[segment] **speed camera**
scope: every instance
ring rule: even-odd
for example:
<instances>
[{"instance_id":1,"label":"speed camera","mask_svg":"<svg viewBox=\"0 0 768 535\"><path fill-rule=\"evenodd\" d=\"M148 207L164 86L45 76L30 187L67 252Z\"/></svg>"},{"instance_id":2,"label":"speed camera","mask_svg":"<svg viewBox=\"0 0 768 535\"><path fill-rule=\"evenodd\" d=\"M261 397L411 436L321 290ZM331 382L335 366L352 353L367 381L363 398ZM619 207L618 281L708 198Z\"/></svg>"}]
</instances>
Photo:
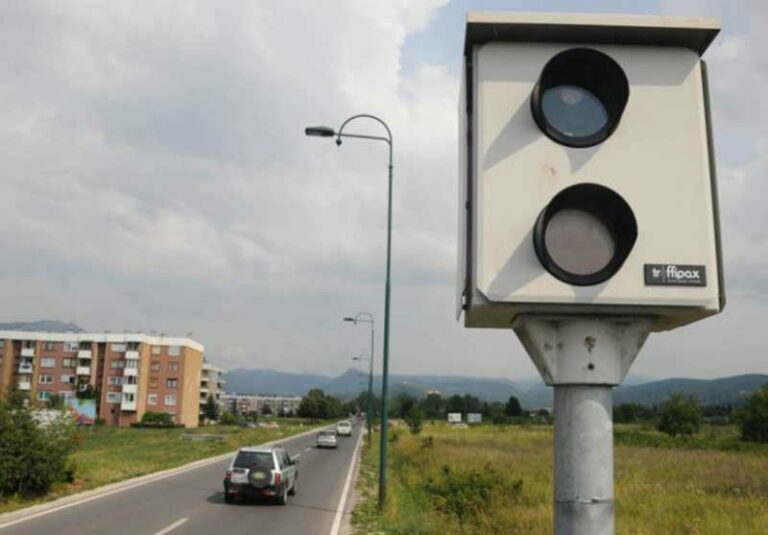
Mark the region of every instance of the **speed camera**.
<instances>
[{"instance_id":1,"label":"speed camera","mask_svg":"<svg viewBox=\"0 0 768 535\"><path fill-rule=\"evenodd\" d=\"M721 312L725 298L718 217L718 203L705 62L700 58L720 29L717 22L709 19L632 16L469 13L466 29L460 105L460 245L458 286L459 306L467 326L508 328L519 314L637 316L653 318L653 330L666 330Z\"/></svg>"}]
</instances>

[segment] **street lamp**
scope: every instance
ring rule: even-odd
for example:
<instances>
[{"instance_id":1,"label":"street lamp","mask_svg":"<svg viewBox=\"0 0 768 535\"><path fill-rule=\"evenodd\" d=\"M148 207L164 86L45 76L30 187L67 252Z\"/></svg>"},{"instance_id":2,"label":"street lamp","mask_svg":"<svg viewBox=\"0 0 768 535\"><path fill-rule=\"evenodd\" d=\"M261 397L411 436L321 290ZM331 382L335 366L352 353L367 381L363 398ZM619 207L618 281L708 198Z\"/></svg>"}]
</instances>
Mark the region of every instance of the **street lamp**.
<instances>
[{"instance_id":1,"label":"street lamp","mask_svg":"<svg viewBox=\"0 0 768 535\"><path fill-rule=\"evenodd\" d=\"M372 444L372 423L373 415L372 411L373 405L373 381L374 359L374 343L375 323L373 315L368 312L361 312L353 317L345 317L343 321L355 323L355 325L359 322L371 324L371 344L369 362L369 380L367 400L366 420L369 440L369 449ZM359 356L352 360L361 360Z\"/></svg>"},{"instance_id":2,"label":"street lamp","mask_svg":"<svg viewBox=\"0 0 768 535\"><path fill-rule=\"evenodd\" d=\"M387 223L386 272L385 289L384 332L382 378L382 409L380 443L379 499L378 504L381 509L386 501L386 473L388 422L388 386L389 342L391 275L392 199L393 173L393 140L391 132L387 124L378 117L367 114L359 114L346 119L336 132L331 128L322 126L308 127L304 130L307 136L324 137L336 137L336 144L340 146L344 137L375 140L387 142L388 148L388 190ZM382 125L387 133L387 137L343 133L345 126L352 121L361 118L370 119L376 121ZM373 351L370 356L373 360Z\"/></svg>"}]
</instances>

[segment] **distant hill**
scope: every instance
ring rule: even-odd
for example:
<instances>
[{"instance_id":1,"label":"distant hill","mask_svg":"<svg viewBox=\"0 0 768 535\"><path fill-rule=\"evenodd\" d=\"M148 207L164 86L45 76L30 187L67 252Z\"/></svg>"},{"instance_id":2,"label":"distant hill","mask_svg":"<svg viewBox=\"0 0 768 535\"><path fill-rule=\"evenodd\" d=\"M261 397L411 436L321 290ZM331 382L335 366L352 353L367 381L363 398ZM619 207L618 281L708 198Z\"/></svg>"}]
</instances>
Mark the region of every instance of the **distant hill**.
<instances>
[{"instance_id":1,"label":"distant hill","mask_svg":"<svg viewBox=\"0 0 768 535\"><path fill-rule=\"evenodd\" d=\"M0 330L19 331L34 331L57 332L84 332L82 328L73 323L67 323L59 321L47 320L39 320L41 321L27 322L16 322L0 323Z\"/></svg>"},{"instance_id":2,"label":"distant hill","mask_svg":"<svg viewBox=\"0 0 768 535\"><path fill-rule=\"evenodd\" d=\"M429 390L438 390L444 398L456 394L470 394L486 401L505 401L512 395L516 396L525 408L552 407L553 390L537 380L515 382L507 379L499 379L458 376L405 375L392 374L390 378L391 396L403 393L422 397ZM703 404L738 404L747 394L768 383L768 374L747 374L739 376L709 380L687 379L664 379L635 384L642 377L631 377L626 384L617 388L614 393L614 404L631 402L652 405L664 401L671 393L678 392L694 396ZM302 374L260 369L252 370L238 369L228 372L225 376L227 390L231 392L271 394L302 395L312 388L320 388L330 394L347 399L368 388L368 374L358 369L349 369L335 378L317 374ZM381 392L380 376L375 376L374 391Z\"/></svg>"}]
</instances>

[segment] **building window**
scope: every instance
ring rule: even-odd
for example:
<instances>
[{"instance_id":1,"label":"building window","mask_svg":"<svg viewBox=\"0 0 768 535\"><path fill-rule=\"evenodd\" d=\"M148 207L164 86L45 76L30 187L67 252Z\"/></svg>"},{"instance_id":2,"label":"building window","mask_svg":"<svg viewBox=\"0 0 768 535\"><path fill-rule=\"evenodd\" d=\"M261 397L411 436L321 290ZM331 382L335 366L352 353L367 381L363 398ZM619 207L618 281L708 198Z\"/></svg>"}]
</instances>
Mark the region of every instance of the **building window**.
<instances>
[{"instance_id":1,"label":"building window","mask_svg":"<svg viewBox=\"0 0 768 535\"><path fill-rule=\"evenodd\" d=\"M75 376L73 375L66 374L62 374L60 378L61 383L68 384L74 384L75 380Z\"/></svg>"},{"instance_id":2,"label":"building window","mask_svg":"<svg viewBox=\"0 0 768 535\"><path fill-rule=\"evenodd\" d=\"M121 360L113 360L110 364L110 368L116 369L120 369L124 368L125 364L125 361Z\"/></svg>"},{"instance_id":3,"label":"building window","mask_svg":"<svg viewBox=\"0 0 768 535\"><path fill-rule=\"evenodd\" d=\"M174 389L178 387L178 379L174 378L170 378L166 380L166 388L174 388Z\"/></svg>"},{"instance_id":4,"label":"building window","mask_svg":"<svg viewBox=\"0 0 768 535\"><path fill-rule=\"evenodd\" d=\"M175 406L176 404L176 395L175 395L170 394L165 396L165 405L170 406Z\"/></svg>"},{"instance_id":5,"label":"building window","mask_svg":"<svg viewBox=\"0 0 768 535\"><path fill-rule=\"evenodd\" d=\"M46 351L55 351L56 349L56 342L44 342L43 345L43 350Z\"/></svg>"},{"instance_id":6,"label":"building window","mask_svg":"<svg viewBox=\"0 0 768 535\"><path fill-rule=\"evenodd\" d=\"M149 385L150 388L157 388L158 386L158 379L156 378L150 378Z\"/></svg>"},{"instance_id":7,"label":"building window","mask_svg":"<svg viewBox=\"0 0 768 535\"><path fill-rule=\"evenodd\" d=\"M181 353L181 347L179 346L169 346L168 349L168 355L171 356L179 356Z\"/></svg>"},{"instance_id":8,"label":"building window","mask_svg":"<svg viewBox=\"0 0 768 535\"><path fill-rule=\"evenodd\" d=\"M171 372L178 372L179 370L179 364L177 363L170 363L168 366L168 371Z\"/></svg>"},{"instance_id":9,"label":"building window","mask_svg":"<svg viewBox=\"0 0 768 535\"><path fill-rule=\"evenodd\" d=\"M75 392L71 391L60 391L59 393L60 397L64 399L65 400L75 399Z\"/></svg>"},{"instance_id":10,"label":"building window","mask_svg":"<svg viewBox=\"0 0 768 535\"><path fill-rule=\"evenodd\" d=\"M123 401L130 403L133 403L135 400L135 395L132 393L123 393Z\"/></svg>"},{"instance_id":11,"label":"building window","mask_svg":"<svg viewBox=\"0 0 768 535\"><path fill-rule=\"evenodd\" d=\"M133 385L137 384L137 377L135 376L126 376L124 377L123 378L123 384Z\"/></svg>"},{"instance_id":12,"label":"building window","mask_svg":"<svg viewBox=\"0 0 768 535\"><path fill-rule=\"evenodd\" d=\"M44 391L40 391L39 393L38 391L37 399L41 401L49 401L51 398L51 392Z\"/></svg>"},{"instance_id":13,"label":"building window","mask_svg":"<svg viewBox=\"0 0 768 535\"><path fill-rule=\"evenodd\" d=\"M130 369L137 369L138 367L138 361L132 359L130 360L126 360L125 363L125 368Z\"/></svg>"},{"instance_id":14,"label":"building window","mask_svg":"<svg viewBox=\"0 0 768 535\"><path fill-rule=\"evenodd\" d=\"M138 351L140 348L140 343L138 342L128 342L127 345L127 350L132 351Z\"/></svg>"},{"instance_id":15,"label":"building window","mask_svg":"<svg viewBox=\"0 0 768 535\"><path fill-rule=\"evenodd\" d=\"M44 368L48 368L55 367L55 358L49 357L45 357L47 358L41 358L40 363L41 361L41 367Z\"/></svg>"},{"instance_id":16,"label":"building window","mask_svg":"<svg viewBox=\"0 0 768 535\"><path fill-rule=\"evenodd\" d=\"M108 392L107 395L107 402L110 403L118 403L120 402L122 397L120 392Z\"/></svg>"},{"instance_id":17,"label":"building window","mask_svg":"<svg viewBox=\"0 0 768 535\"><path fill-rule=\"evenodd\" d=\"M110 346L110 350L113 352L120 353L124 353L126 350L126 344L112 343Z\"/></svg>"},{"instance_id":18,"label":"building window","mask_svg":"<svg viewBox=\"0 0 768 535\"><path fill-rule=\"evenodd\" d=\"M62 361L62 367L67 368L71 368L76 366L76 359L72 358L64 358Z\"/></svg>"},{"instance_id":19,"label":"building window","mask_svg":"<svg viewBox=\"0 0 768 535\"><path fill-rule=\"evenodd\" d=\"M152 355L160 355L161 353L161 346L152 346L152 350L151 351Z\"/></svg>"},{"instance_id":20,"label":"building window","mask_svg":"<svg viewBox=\"0 0 768 535\"><path fill-rule=\"evenodd\" d=\"M149 394L147 398L147 404L150 405L157 405L157 398L158 398L157 394Z\"/></svg>"},{"instance_id":21,"label":"building window","mask_svg":"<svg viewBox=\"0 0 768 535\"><path fill-rule=\"evenodd\" d=\"M122 384L121 377L117 376L109 376L108 379L108 384L111 385L120 385Z\"/></svg>"},{"instance_id":22,"label":"building window","mask_svg":"<svg viewBox=\"0 0 768 535\"><path fill-rule=\"evenodd\" d=\"M78 351L78 343L76 342L65 342L64 345L64 351L67 352L74 352Z\"/></svg>"},{"instance_id":23,"label":"building window","mask_svg":"<svg viewBox=\"0 0 768 535\"><path fill-rule=\"evenodd\" d=\"M159 371L161 367L160 362L157 361L153 361L150 367L151 371Z\"/></svg>"},{"instance_id":24,"label":"building window","mask_svg":"<svg viewBox=\"0 0 768 535\"><path fill-rule=\"evenodd\" d=\"M42 384L51 384L53 383L54 375L42 374L39 377L39 383Z\"/></svg>"}]
</instances>

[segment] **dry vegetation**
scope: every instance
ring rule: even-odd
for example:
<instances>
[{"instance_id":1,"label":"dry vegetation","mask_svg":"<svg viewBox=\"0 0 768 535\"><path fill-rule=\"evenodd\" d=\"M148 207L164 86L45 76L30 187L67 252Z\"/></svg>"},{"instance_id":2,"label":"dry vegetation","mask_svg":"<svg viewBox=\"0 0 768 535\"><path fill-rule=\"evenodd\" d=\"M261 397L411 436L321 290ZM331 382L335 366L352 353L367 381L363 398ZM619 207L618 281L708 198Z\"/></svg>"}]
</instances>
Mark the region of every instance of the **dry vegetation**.
<instances>
[{"instance_id":1,"label":"dry vegetation","mask_svg":"<svg viewBox=\"0 0 768 535\"><path fill-rule=\"evenodd\" d=\"M420 435L414 436L401 429L390 449L389 502L383 516L376 513L373 489L376 467L370 462L364 465L359 485L364 498L355 512L354 521L360 532L381 531L396 533L552 533L552 428L543 426L483 426L461 430L438 424L426 426ZM752 446L740 452L735 429L705 429L699 438L692 440L667 441L653 431L621 426L615 450L616 510L616 532L638 534L681 533L690 534L765 533L768 525L768 445ZM450 506L451 501L469 499L483 486L489 487L484 505L473 503L463 519ZM662 446L638 446L633 443L644 436ZM471 474L486 474L494 477L473 479ZM450 467L450 475L446 476L445 466Z\"/></svg>"}]
</instances>

